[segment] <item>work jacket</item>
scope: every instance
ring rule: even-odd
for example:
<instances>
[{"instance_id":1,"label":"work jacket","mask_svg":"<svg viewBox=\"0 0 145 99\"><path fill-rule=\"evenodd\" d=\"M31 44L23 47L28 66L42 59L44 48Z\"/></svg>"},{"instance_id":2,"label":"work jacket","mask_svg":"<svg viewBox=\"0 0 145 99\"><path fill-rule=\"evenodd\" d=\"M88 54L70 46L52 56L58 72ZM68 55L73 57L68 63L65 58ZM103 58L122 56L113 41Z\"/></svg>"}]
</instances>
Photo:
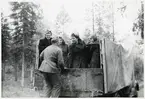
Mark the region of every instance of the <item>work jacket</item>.
<instances>
[{"instance_id":1,"label":"work jacket","mask_svg":"<svg viewBox=\"0 0 145 99\"><path fill-rule=\"evenodd\" d=\"M41 72L52 73L60 73L60 69L64 66L64 62L63 58L62 51L58 46L54 45L52 45L48 46L45 50L44 48L44 52L43 50L40 56L40 59L42 59L42 62L39 69Z\"/></svg>"}]
</instances>

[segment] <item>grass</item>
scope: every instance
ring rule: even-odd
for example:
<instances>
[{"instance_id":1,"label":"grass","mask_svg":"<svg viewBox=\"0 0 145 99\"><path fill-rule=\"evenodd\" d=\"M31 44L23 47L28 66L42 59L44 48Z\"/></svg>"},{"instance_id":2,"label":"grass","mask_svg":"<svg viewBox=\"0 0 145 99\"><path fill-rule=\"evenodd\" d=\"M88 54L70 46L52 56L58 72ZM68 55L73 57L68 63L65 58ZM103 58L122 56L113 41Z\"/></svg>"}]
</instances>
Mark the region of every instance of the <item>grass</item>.
<instances>
[{"instance_id":1,"label":"grass","mask_svg":"<svg viewBox=\"0 0 145 99\"><path fill-rule=\"evenodd\" d=\"M36 91L33 89L32 88L30 81L30 79L29 78L25 78L25 83L24 87L21 87L20 83L21 84L20 79L17 80L19 81L14 81L14 78L12 74L6 74L5 77L5 81L2 82L2 97L5 98L12 97L10 98L25 97L40 97L40 95L38 91Z\"/></svg>"}]
</instances>

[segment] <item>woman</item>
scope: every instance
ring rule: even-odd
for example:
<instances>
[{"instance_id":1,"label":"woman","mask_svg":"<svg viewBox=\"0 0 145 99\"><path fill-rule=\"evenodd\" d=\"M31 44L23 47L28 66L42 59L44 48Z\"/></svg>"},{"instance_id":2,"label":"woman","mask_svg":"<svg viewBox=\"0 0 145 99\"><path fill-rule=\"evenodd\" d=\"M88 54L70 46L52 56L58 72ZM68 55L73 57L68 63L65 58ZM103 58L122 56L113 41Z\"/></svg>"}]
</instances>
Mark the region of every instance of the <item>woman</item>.
<instances>
[{"instance_id":1,"label":"woman","mask_svg":"<svg viewBox=\"0 0 145 99\"><path fill-rule=\"evenodd\" d=\"M73 33L71 36L71 45L69 47L69 67L72 68L86 68L87 66L87 62L86 64L87 61L86 60L83 51L84 53L85 44L80 38L79 36Z\"/></svg>"},{"instance_id":2,"label":"woman","mask_svg":"<svg viewBox=\"0 0 145 99\"><path fill-rule=\"evenodd\" d=\"M68 49L68 45L67 45L62 37L59 37L59 47L62 49L64 61L65 67L68 67L68 60L67 62L68 58L67 55L68 57L68 51L69 53Z\"/></svg>"},{"instance_id":3,"label":"woman","mask_svg":"<svg viewBox=\"0 0 145 99\"><path fill-rule=\"evenodd\" d=\"M90 39L90 44L92 44L92 46L90 50L93 51L91 60L90 64L90 68L100 68L100 52L99 41L97 37L96 36L92 36ZM96 46L93 46L94 45Z\"/></svg>"}]
</instances>

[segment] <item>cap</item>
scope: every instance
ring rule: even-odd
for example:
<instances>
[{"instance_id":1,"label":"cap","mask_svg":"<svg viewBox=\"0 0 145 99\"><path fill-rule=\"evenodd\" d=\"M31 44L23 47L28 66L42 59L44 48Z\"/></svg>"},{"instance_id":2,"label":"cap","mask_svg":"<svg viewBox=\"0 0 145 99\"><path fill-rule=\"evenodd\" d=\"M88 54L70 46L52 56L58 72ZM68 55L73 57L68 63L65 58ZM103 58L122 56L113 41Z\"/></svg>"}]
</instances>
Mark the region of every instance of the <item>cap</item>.
<instances>
[{"instance_id":1,"label":"cap","mask_svg":"<svg viewBox=\"0 0 145 99\"><path fill-rule=\"evenodd\" d=\"M52 37L51 42L52 43L57 43L58 41L58 37Z\"/></svg>"}]
</instances>

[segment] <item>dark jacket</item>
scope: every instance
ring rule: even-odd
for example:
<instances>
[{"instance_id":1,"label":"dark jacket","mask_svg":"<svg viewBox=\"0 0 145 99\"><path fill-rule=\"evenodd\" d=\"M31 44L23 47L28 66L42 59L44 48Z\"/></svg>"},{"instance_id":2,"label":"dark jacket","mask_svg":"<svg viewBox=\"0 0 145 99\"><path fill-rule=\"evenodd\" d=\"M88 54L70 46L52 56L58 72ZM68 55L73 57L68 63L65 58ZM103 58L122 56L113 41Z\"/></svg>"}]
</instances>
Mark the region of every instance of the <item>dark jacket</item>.
<instances>
[{"instance_id":1,"label":"dark jacket","mask_svg":"<svg viewBox=\"0 0 145 99\"><path fill-rule=\"evenodd\" d=\"M43 50L48 46L51 45L51 39L53 38L48 39L46 38L42 38L44 39L40 39L38 47L39 49L39 56Z\"/></svg>"},{"instance_id":2,"label":"dark jacket","mask_svg":"<svg viewBox=\"0 0 145 99\"><path fill-rule=\"evenodd\" d=\"M69 68L86 68L87 67L87 63L86 59L84 55L85 43L82 41L81 41L77 44L73 44L69 46Z\"/></svg>"},{"instance_id":3,"label":"dark jacket","mask_svg":"<svg viewBox=\"0 0 145 99\"><path fill-rule=\"evenodd\" d=\"M40 71L48 73L60 73L60 71L63 67L64 66L64 62L63 58L62 51L58 46L54 45L52 45L48 46L42 53L41 52L40 59L43 58L43 60L41 65L39 69Z\"/></svg>"},{"instance_id":4,"label":"dark jacket","mask_svg":"<svg viewBox=\"0 0 145 99\"><path fill-rule=\"evenodd\" d=\"M40 39L39 42L38 46L39 54L40 55L43 50L50 45L51 45L51 40L52 38L49 39L49 40L46 38L42 38L44 39ZM39 59L38 68L40 67L42 61Z\"/></svg>"},{"instance_id":5,"label":"dark jacket","mask_svg":"<svg viewBox=\"0 0 145 99\"><path fill-rule=\"evenodd\" d=\"M91 44L93 46L90 47L90 51L92 51L92 55L90 63L90 68L100 68L100 49L99 42L95 42Z\"/></svg>"},{"instance_id":6,"label":"dark jacket","mask_svg":"<svg viewBox=\"0 0 145 99\"><path fill-rule=\"evenodd\" d=\"M68 67L68 51L69 53L68 45L67 44L63 44L58 46L62 49L64 61L65 67Z\"/></svg>"}]
</instances>

